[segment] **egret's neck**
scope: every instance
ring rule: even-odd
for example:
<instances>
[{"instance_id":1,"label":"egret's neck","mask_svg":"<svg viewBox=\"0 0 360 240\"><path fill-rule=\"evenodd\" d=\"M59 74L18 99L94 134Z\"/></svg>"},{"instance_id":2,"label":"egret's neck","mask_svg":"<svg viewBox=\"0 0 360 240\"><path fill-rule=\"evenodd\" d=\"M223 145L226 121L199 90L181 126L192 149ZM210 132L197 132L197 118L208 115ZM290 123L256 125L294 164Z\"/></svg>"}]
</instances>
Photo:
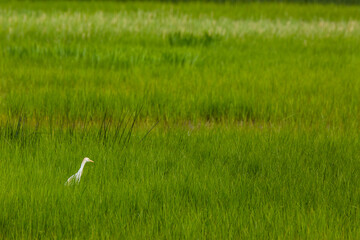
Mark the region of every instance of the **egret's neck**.
<instances>
[{"instance_id":1,"label":"egret's neck","mask_svg":"<svg viewBox=\"0 0 360 240\"><path fill-rule=\"evenodd\" d=\"M86 163L86 161L83 161L80 168L78 172L81 173L83 170Z\"/></svg>"}]
</instances>

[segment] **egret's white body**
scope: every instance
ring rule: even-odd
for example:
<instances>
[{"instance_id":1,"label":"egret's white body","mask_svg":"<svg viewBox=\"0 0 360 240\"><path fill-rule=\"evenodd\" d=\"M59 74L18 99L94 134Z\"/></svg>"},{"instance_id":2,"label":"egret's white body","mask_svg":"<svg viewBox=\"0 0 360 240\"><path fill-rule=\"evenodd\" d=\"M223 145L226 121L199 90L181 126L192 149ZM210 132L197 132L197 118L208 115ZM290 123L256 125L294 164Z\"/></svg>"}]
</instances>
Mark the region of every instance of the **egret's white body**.
<instances>
[{"instance_id":1,"label":"egret's white body","mask_svg":"<svg viewBox=\"0 0 360 240\"><path fill-rule=\"evenodd\" d=\"M95 162L90 159L86 157L85 157L82 162L81 166L77 173L73 175L69 178L65 184L66 185L71 185L73 182L78 183L80 182L81 177L84 167L87 162Z\"/></svg>"}]
</instances>

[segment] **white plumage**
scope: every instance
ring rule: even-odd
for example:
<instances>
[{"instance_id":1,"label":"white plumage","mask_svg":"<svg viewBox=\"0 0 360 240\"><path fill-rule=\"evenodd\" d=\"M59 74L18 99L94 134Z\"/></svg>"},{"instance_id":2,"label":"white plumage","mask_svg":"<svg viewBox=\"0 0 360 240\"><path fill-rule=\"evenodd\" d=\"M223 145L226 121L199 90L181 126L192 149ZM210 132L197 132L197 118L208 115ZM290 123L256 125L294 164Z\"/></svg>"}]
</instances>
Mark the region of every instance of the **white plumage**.
<instances>
[{"instance_id":1,"label":"white plumage","mask_svg":"<svg viewBox=\"0 0 360 240\"><path fill-rule=\"evenodd\" d=\"M77 173L73 175L66 181L65 185L70 185L75 182L75 183L79 183L81 178L82 173L85 165L87 162L95 162L91 160L87 157L85 157L82 162L81 166Z\"/></svg>"}]
</instances>

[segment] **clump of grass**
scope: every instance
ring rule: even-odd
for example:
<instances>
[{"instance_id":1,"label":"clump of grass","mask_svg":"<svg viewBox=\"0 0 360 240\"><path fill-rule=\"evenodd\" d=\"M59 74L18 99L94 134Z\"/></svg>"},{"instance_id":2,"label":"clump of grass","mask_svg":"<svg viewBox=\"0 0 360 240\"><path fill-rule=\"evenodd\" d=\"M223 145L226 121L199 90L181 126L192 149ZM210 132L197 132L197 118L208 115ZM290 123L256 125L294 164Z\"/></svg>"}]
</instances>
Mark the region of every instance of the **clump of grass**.
<instances>
[{"instance_id":1,"label":"clump of grass","mask_svg":"<svg viewBox=\"0 0 360 240\"><path fill-rule=\"evenodd\" d=\"M187 33L183 34L180 32L174 32L176 33L172 33L167 36L168 41L171 46L208 46L215 41L219 41L219 37L213 36L207 32L199 36Z\"/></svg>"}]
</instances>

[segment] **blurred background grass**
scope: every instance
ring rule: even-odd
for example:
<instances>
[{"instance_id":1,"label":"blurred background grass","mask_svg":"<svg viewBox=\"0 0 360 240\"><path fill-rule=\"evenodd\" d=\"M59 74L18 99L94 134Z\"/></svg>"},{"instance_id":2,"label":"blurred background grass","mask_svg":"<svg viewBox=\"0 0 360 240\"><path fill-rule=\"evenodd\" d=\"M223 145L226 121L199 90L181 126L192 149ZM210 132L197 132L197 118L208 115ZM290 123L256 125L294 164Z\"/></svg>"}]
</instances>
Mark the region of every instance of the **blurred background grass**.
<instances>
[{"instance_id":1,"label":"blurred background grass","mask_svg":"<svg viewBox=\"0 0 360 240\"><path fill-rule=\"evenodd\" d=\"M359 71L360 57L359 42L360 28L358 8L349 6L303 5L258 3L229 5L205 4L203 10L200 3L180 4L91 2L81 3L60 2L54 3L34 2L23 6L16 2L2 5L0 21L1 27L1 108L2 119L13 118L16 122L20 114L43 120L65 117L76 121L87 118L102 119L105 113L115 119L120 119L124 112L133 112L142 104L141 119L160 120L175 123L187 121L196 122L214 121L219 122L267 122L282 124L284 120L301 124L343 127L359 125Z\"/></svg>"}]
</instances>

